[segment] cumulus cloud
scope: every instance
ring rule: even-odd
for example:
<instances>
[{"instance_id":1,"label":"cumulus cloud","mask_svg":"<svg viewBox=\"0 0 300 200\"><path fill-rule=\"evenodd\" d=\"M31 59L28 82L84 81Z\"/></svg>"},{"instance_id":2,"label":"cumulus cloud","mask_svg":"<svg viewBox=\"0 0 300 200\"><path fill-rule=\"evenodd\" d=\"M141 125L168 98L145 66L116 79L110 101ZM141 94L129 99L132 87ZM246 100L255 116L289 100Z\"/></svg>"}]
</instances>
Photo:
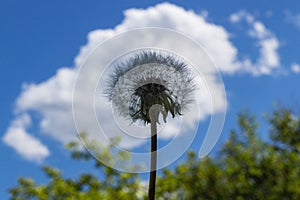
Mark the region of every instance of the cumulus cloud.
<instances>
[{"instance_id":1,"label":"cumulus cloud","mask_svg":"<svg viewBox=\"0 0 300 200\"><path fill-rule=\"evenodd\" d=\"M232 73L238 70L239 66L236 58L237 54L237 50L229 40L230 34L226 31L224 27L205 21L205 16L199 15L190 10L185 10L182 8L172 4L164 3L156 6L145 9L129 9L124 12L125 17L122 23L111 30L96 30L89 33L88 38L88 44L81 48L79 55L75 58L76 64L79 64L95 46L114 35L130 30L143 27L159 27L172 29L180 32L190 37L196 41L206 49L208 53L221 71L229 73Z\"/></svg>"},{"instance_id":2,"label":"cumulus cloud","mask_svg":"<svg viewBox=\"0 0 300 200\"><path fill-rule=\"evenodd\" d=\"M240 65L243 71L246 71L251 73L254 75L271 74L274 70L278 70L280 66L280 58L278 52L279 42L276 36L268 29L266 27L261 21L256 20L254 16L249 13L245 11L239 11L239 12L231 14L229 18L230 22L234 24L241 23L244 19L248 25L248 35L253 38L257 41L256 43L259 48L259 56L255 62L249 59L243 60L240 61Z\"/></svg>"},{"instance_id":3,"label":"cumulus cloud","mask_svg":"<svg viewBox=\"0 0 300 200\"><path fill-rule=\"evenodd\" d=\"M63 143L71 141L75 139L76 131L72 114L72 95L74 78L84 60L94 48L102 42L116 35L129 30L145 27L159 27L171 29L177 31L186 35L204 47L208 54L221 72L231 74L238 72L249 72L257 75L271 73L272 69L278 67L279 63L279 58L276 51L278 47L278 41L274 35L260 22L255 20L253 16L245 12L233 14L230 18L232 22L237 23L244 19L252 26L249 32L250 36L257 39L260 50L260 56L256 64L249 60L238 60L238 49L230 42L230 33L222 26L211 23L206 21L205 15L197 14L191 10L186 10L173 4L163 3L146 9L129 9L124 12L124 20L118 25L111 29L101 29L92 31L87 35L88 43L81 47L80 51L74 59L74 66L61 68L57 72L54 76L43 82L38 84L30 84L24 85L23 90L17 100L16 107L16 118L9 128L5 135L3 140L26 158L39 161L50 154L48 149L36 139L26 132L29 123L16 123L24 115L29 115L29 112L37 112L41 118L39 124L41 132ZM92 123L91 117L84 114L87 109L87 103L95 103L93 102L87 102L86 96L89 91L89 84L95 79L100 78L95 71L85 74L84 83L81 88L79 97L80 105L77 111L82 114L79 120L86 127L83 131L96 134L98 127L95 127ZM215 105L207 105L207 102L211 102L209 93L204 93L199 94L199 102L204 105L198 116L189 116L194 119L192 121L204 119L211 114L220 111L225 106L223 101L215 102ZM211 90L215 91L215 95L222 99L221 85L215 79L216 71L207 71L206 81L210 84ZM111 118L103 113L98 116L112 134L115 130L111 130L112 124ZM95 55L95 58L90 60L88 64L96 69L99 67L105 67L99 64L99 58L102 55ZM179 128L175 127L179 124L170 122L169 131L162 137L167 138L174 136L171 132ZM127 147L134 147L140 145L143 141L138 142L127 139L124 136L123 140ZM34 152L29 148L25 151L22 150L27 143L33 144L32 147L42 149ZM164 40L149 37L150 45ZM101 102L95 105L96 109L100 107L103 111L106 104ZM20 137L18 145L14 145L11 140ZM201 56L195 55L187 49L186 56ZM136 41L131 41L130 45L136 45ZM113 54L113 50L105 52Z\"/></svg>"},{"instance_id":4,"label":"cumulus cloud","mask_svg":"<svg viewBox=\"0 0 300 200\"><path fill-rule=\"evenodd\" d=\"M26 131L26 127L30 125L31 121L30 116L26 114L17 117L11 124L11 125L6 132L2 138L3 142L15 149L21 156L28 160L36 162L40 162L45 158L50 155L49 149L44 145L36 138Z\"/></svg>"},{"instance_id":5,"label":"cumulus cloud","mask_svg":"<svg viewBox=\"0 0 300 200\"><path fill-rule=\"evenodd\" d=\"M29 111L33 111L38 112L41 116L40 127L43 132L60 141L64 143L76 139L74 135L75 131L72 121L72 90L75 74L76 73L74 69L66 68L62 68L57 71L56 75L45 81L39 84L25 84L23 87L23 91L18 98L16 104L16 113L26 113Z\"/></svg>"}]
</instances>

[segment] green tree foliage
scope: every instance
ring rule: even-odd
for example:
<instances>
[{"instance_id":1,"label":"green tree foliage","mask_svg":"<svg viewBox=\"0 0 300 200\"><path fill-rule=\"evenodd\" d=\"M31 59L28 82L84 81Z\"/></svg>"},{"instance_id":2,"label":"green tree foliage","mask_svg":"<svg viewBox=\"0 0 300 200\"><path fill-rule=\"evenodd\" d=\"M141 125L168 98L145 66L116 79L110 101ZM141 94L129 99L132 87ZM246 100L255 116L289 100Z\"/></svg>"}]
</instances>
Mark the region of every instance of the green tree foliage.
<instances>
[{"instance_id":1,"label":"green tree foliage","mask_svg":"<svg viewBox=\"0 0 300 200\"><path fill-rule=\"evenodd\" d=\"M258 199L300 199L300 118L287 109L277 109L268 118L270 140L264 141L259 138L258 123L254 115L244 112L237 116L238 128L231 131L229 138L216 156L199 160L194 152L189 152L185 161L173 169L166 169L161 171L157 181L156 192L157 199L179 200L184 199L190 200L205 199L235 199L239 200ZM17 200L38 199L75 199L125 199L146 199L146 190L137 174L121 173L102 165L99 161L95 160L95 167L103 172L104 177L102 181L90 174L82 174L76 179L67 179L62 176L59 171L50 167L44 167L43 169L50 179L49 183L44 185L37 184L31 179L20 178L18 186L10 189L11 199ZM90 154L77 148L77 143L72 143L67 146L71 149L73 158L87 160L92 160ZM103 151L97 155L110 159L109 146L107 151Z\"/></svg>"},{"instance_id":2,"label":"green tree foliage","mask_svg":"<svg viewBox=\"0 0 300 200\"><path fill-rule=\"evenodd\" d=\"M94 158L86 151L78 148L78 143L72 142L67 145L67 148L71 150L72 154L71 155L73 159L86 161L93 160L96 168L104 173L103 181L91 174L82 174L76 179L68 179L63 177L58 169L55 169L47 166L42 168L51 181L45 185L41 185L35 184L33 180L21 178L19 180L19 186L10 189L11 199L14 200L88 200L103 199L107 200L126 199L136 200L140 195L141 185L137 174L125 173L121 173L103 165L101 162ZM112 162L111 146L102 149L102 151L96 154L107 162ZM93 141L87 141L86 135L82 133L81 138L85 140L85 144L88 144L91 149L93 149L97 146L100 146ZM129 155L120 155L120 159L127 159ZM114 145L114 143L110 145Z\"/></svg>"}]
</instances>

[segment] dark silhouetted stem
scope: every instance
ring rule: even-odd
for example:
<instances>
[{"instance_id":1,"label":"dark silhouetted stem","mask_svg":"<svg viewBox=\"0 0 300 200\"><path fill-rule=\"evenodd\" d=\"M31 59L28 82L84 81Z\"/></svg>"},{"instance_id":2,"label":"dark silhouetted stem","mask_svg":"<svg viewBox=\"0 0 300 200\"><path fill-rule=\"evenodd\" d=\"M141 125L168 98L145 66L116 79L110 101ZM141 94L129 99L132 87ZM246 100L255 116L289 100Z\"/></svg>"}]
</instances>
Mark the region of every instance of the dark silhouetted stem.
<instances>
[{"instance_id":1,"label":"dark silhouetted stem","mask_svg":"<svg viewBox=\"0 0 300 200\"><path fill-rule=\"evenodd\" d=\"M151 158L150 175L149 184L148 195L148 199L151 200L155 200L155 192L156 178L157 152L157 126L156 121L155 121L151 123Z\"/></svg>"}]
</instances>

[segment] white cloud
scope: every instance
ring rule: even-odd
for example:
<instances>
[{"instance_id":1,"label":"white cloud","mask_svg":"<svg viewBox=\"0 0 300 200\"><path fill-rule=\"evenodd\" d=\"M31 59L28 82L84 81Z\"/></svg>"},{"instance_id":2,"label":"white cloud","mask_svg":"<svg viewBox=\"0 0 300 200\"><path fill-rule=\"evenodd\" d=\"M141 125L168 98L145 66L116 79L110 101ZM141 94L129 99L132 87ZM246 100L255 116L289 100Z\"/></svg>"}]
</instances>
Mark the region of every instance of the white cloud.
<instances>
[{"instance_id":1,"label":"white cloud","mask_svg":"<svg viewBox=\"0 0 300 200\"><path fill-rule=\"evenodd\" d=\"M299 64L295 64L295 63L291 65L291 71L297 74L299 74L300 72L300 65Z\"/></svg>"},{"instance_id":2,"label":"white cloud","mask_svg":"<svg viewBox=\"0 0 300 200\"><path fill-rule=\"evenodd\" d=\"M280 62L276 51L278 47L278 42L276 38L261 22L255 21L253 16L245 12L231 15L231 21L236 23L244 19L251 25L251 37L258 39L258 44L260 48L260 56L257 63L247 60L237 60L238 50L230 41L230 35L224 27L206 21L205 15L198 15L192 11L168 3L164 3L145 9L129 9L124 12L125 17L121 24L112 29L103 29L91 31L88 35L88 43L81 47L79 54L74 59L74 67L70 68L60 68L55 75L49 79L39 84L26 84L17 100L16 107L16 121L18 121L23 114L27 115L31 111L37 112L41 117L40 124L41 132L50 136L63 143L65 143L75 139L76 133L72 115L72 99L73 81L78 70L82 62L87 56L97 45L105 40L125 31L143 27L160 27L172 29L185 34L200 44L204 47L220 71L231 74L238 72L249 72L257 75L262 74L269 74L272 68L276 68ZM49 155L49 150L26 131L28 124L24 124L14 125L18 122L13 122L9 128L3 140L10 145L23 156L31 160L40 160ZM79 110L82 114L79 122L84 124L88 133L97 133L98 128L91 124L91 117L84 114L87 108L86 103L86 99L87 89L90 83L94 78L98 78L97 73L85 74L85 82L82 86L80 99L81 103ZM217 112L224 106L224 102L220 101L216 103L213 108L210 104L210 94L202 92L199 96L199 100L203 108L198 116L190 116L193 120L192 121L204 119L212 113ZM214 90L219 99L223 98L220 85L216 82L215 75L215 71L209 71L206 78L211 87L210 89ZM102 114L101 121L104 122L106 128L113 134L115 130L110 129L113 122L106 115ZM176 129L176 123L167 123L171 125L165 129L170 131L164 137L172 137L171 131ZM98 59L101 55L97 56L89 62L89 65L96 66L101 66ZM124 142L127 146L135 146L141 144L141 142L129 141L124 137ZM29 147L26 151L22 150L24 146L29 143L34 144L31 146L42 150L33 152ZM18 146L13 144L9 138L15 138L17 134L24 139L19 140ZM187 55L200 57L194 54L187 48ZM154 43L164 41L158 38L152 38ZM133 44L138 42L138 38L137 41L132 41ZM106 105L101 103L98 107ZM108 50L107 53L114 52Z\"/></svg>"},{"instance_id":3,"label":"white cloud","mask_svg":"<svg viewBox=\"0 0 300 200\"><path fill-rule=\"evenodd\" d=\"M76 64L79 64L94 47L106 39L112 37L112 36L125 31L143 27L159 27L172 29L181 32L195 40L206 49L208 53L221 71L228 73L232 73L240 69L236 60L237 50L229 40L230 35L224 28L224 27L207 22L202 15L198 15L191 10L187 11L182 8L172 4L164 3L156 6L145 9L129 9L124 12L125 17L122 23L113 29L107 30L96 30L89 33L88 38L88 44L81 48L79 55L75 58Z\"/></svg>"},{"instance_id":4,"label":"white cloud","mask_svg":"<svg viewBox=\"0 0 300 200\"><path fill-rule=\"evenodd\" d=\"M16 107L17 113L27 112L31 110L38 112L42 116L42 120L40 121L40 125L42 132L48 134L52 137L64 143L76 139L75 134L75 129L72 124L73 124L72 117L72 90L75 74L75 70L67 68L62 68L57 71L55 76L39 84L28 84L23 86L23 91L17 100Z\"/></svg>"},{"instance_id":5,"label":"white cloud","mask_svg":"<svg viewBox=\"0 0 300 200\"><path fill-rule=\"evenodd\" d=\"M241 68L245 71L252 73L254 75L271 74L274 70L278 70L280 66L280 58L278 52L279 42L276 36L269 30L266 27L262 22L255 19L254 16L245 11L239 11L239 12L231 14L229 18L230 21L235 24L245 20L249 26L248 32L249 36L257 40L257 45L259 48L259 55L258 59L254 62L248 59L241 61Z\"/></svg>"},{"instance_id":6,"label":"white cloud","mask_svg":"<svg viewBox=\"0 0 300 200\"><path fill-rule=\"evenodd\" d=\"M36 162L40 162L45 158L50 155L48 148L44 145L37 139L29 133L26 132L25 128L30 125L31 121L31 120L29 116L30 115L24 114L15 119L4 135L2 139L5 143L15 149L20 155L26 159Z\"/></svg>"}]
</instances>

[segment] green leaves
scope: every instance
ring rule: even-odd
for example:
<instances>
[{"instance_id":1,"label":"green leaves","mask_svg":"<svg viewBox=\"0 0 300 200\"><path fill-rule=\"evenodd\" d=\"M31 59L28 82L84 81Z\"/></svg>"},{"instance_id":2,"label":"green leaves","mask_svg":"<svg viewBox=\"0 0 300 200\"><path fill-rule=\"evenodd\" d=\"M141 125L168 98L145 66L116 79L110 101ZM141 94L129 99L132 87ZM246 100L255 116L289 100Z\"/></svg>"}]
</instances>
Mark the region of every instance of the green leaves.
<instances>
[{"instance_id":1,"label":"green leaves","mask_svg":"<svg viewBox=\"0 0 300 200\"><path fill-rule=\"evenodd\" d=\"M219 153L213 157L207 157L201 160L198 159L195 152L188 152L184 161L171 169L164 169L160 174L157 181L156 192L157 199L178 200L217 199L215 200L239 199L243 200L254 199L272 200L277 199L300 199L300 174L299 133L299 124L300 118L287 109L279 109L274 111L269 119L270 124L270 140L264 141L259 138L258 123L255 117L248 112L243 112L237 116L238 127L230 132L229 138L224 144ZM137 174L123 173L107 167L96 160L95 166L103 175L101 179L89 173L83 173L78 178L74 177L70 179L64 178L59 170L48 166L43 168L49 179L48 184L36 184L31 178L20 178L17 186L10 189L11 200L26 200L30 199L53 200L67 199L82 200L107 199L134 200L146 199L146 188ZM77 143L68 144L74 158L82 160L95 160L84 149L80 149ZM111 155L109 147L96 154L109 159ZM128 155L119 154L120 159L129 159ZM90 145L97 145L91 142Z\"/></svg>"},{"instance_id":2,"label":"green leaves","mask_svg":"<svg viewBox=\"0 0 300 200\"><path fill-rule=\"evenodd\" d=\"M286 148L292 149L292 150L300 152L300 121L299 117L295 116L291 111L285 108L282 109L274 111L272 116L268 118L272 126L271 135L270 135L273 141L277 143L277 147L281 147L279 146L282 145Z\"/></svg>"}]
</instances>

